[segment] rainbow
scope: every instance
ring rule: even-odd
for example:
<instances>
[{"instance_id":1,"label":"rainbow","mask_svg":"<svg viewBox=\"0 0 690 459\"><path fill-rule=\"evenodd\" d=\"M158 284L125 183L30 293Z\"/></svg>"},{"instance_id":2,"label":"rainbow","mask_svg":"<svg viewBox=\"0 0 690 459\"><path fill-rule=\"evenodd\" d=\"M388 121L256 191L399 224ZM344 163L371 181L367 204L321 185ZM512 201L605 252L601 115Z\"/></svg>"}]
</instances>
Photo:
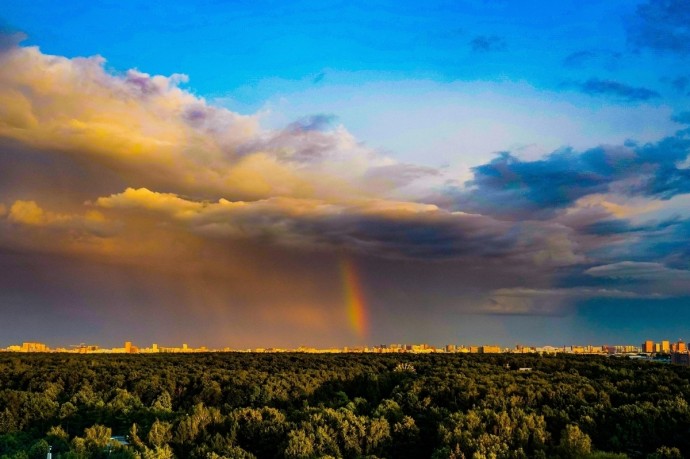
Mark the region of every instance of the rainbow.
<instances>
[{"instance_id":1,"label":"rainbow","mask_svg":"<svg viewBox=\"0 0 690 459\"><path fill-rule=\"evenodd\" d=\"M343 259L341 263L341 268L346 304L346 309L349 323L355 333L361 338L365 338L368 333L368 320L364 297L354 264L349 259Z\"/></svg>"}]
</instances>

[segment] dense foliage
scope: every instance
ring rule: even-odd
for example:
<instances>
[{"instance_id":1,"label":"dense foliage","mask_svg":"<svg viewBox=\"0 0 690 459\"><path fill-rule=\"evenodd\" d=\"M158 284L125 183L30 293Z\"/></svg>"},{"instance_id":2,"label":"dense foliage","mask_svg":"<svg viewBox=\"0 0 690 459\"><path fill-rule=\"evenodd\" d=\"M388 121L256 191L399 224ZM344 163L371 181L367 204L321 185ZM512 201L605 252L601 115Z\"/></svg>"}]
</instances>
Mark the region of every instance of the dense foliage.
<instances>
[{"instance_id":1,"label":"dense foliage","mask_svg":"<svg viewBox=\"0 0 690 459\"><path fill-rule=\"evenodd\" d=\"M639 457L690 457L690 368L623 359L588 356L412 354L229 354L143 355L0 354L0 458L45 458L50 444L54 458L110 457L115 458L309 458L313 457L380 458L468 458L577 457L608 458ZM127 437L128 446L110 439L113 435ZM521 367L532 367L530 372L516 371Z\"/></svg>"}]
</instances>

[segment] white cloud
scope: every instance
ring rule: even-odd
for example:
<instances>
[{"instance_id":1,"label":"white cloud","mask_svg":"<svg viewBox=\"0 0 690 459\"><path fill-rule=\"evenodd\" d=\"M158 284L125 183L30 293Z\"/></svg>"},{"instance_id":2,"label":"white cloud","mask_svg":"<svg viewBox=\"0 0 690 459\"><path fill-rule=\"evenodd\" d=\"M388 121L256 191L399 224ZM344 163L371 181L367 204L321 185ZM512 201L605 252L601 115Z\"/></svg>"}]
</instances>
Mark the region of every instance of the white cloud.
<instances>
[{"instance_id":1,"label":"white cloud","mask_svg":"<svg viewBox=\"0 0 690 459\"><path fill-rule=\"evenodd\" d=\"M666 281L679 280L685 280L690 281L690 271L669 268L660 263L652 262L642 262L624 261L617 263L604 265L593 267L585 271L586 274L595 277L628 280L662 280Z\"/></svg>"}]
</instances>

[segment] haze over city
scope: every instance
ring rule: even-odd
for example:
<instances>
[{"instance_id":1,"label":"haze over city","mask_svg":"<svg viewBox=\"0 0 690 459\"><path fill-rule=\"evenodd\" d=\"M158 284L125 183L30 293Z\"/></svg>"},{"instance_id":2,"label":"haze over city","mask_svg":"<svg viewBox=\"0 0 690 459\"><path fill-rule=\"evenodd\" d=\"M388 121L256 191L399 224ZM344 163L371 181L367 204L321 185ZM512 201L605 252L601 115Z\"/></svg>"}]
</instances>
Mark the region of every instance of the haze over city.
<instances>
[{"instance_id":1,"label":"haze over city","mask_svg":"<svg viewBox=\"0 0 690 459\"><path fill-rule=\"evenodd\" d=\"M96 2L8 1L0 16L0 348L30 340L57 347L86 341L116 348L125 339L143 343L188 343L212 348L335 347L399 343L489 343L501 346L634 343L688 338L690 311L690 6L686 0L522 2L495 1L365 2Z\"/></svg>"}]
</instances>

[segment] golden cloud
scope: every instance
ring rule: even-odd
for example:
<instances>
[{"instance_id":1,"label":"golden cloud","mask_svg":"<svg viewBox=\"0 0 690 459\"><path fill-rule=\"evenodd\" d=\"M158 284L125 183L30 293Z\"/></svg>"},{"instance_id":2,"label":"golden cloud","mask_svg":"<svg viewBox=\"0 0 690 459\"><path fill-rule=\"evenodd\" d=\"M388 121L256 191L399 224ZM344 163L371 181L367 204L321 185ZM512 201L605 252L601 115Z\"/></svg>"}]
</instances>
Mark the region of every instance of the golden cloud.
<instances>
[{"instance_id":1,"label":"golden cloud","mask_svg":"<svg viewBox=\"0 0 690 459\"><path fill-rule=\"evenodd\" d=\"M154 76L132 70L122 74L109 73L104 68L104 59L98 56L71 59L43 54L37 47L15 47L0 53L0 137L15 140L33 148L100 164L120 175L126 182L148 187L207 197L229 197L245 199L259 199L277 196L310 197L366 196L403 186L416 178L407 171L403 180L394 180L386 187L373 183L366 173L371 169L396 163L359 144L342 126L330 131L289 128L276 131L265 131L260 128L258 116L243 116L213 105L179 87L186 79L184 75Z\"/></svg>"}]
</instances>

